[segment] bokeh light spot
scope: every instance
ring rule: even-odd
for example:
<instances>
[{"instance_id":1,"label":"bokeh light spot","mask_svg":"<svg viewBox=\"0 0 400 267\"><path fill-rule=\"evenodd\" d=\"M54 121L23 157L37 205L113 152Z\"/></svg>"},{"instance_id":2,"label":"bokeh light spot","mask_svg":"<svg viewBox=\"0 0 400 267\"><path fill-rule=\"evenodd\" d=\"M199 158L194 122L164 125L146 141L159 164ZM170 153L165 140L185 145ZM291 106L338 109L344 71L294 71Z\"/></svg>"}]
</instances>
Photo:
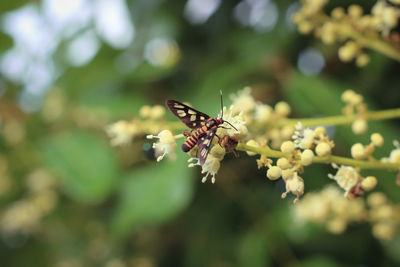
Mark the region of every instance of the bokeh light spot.
<instances>
[{"instance_id":1,"label":"bokeh light spot","mask_svg":"<svg viewBox=\"0 0 400 267\"><path fill-rule=\"evenodd\" d=\"M71 65L76 66L81 66L86 64L92 60L92 59L97 53L100 47L100 43L94 31L90 30L85 32L76 38L71 42L67 48L66 54L68 60Z\"/></svg>"},{"instance_id":2,"label":"bokeh light spot","mask_svg":"<svg viewBox=\"0 0 400 267\"><path fill-rule=\"evenodd\" d=\"M186 18L190 23L195 24L201 24L208 20L211 15L216 11L220 4L221 0L189 0L186 4L184 10L184 14Z\"/></svg>"},{"instance_id":3,"label":"bokeh light spot","mask_svg":"<svg viewBox=\"0 0 400 267\"><path fill-rule=\"evenodd\" d=\"M248 26L252 27L258 31L264 32L272 30L276 24L278 19L278 10L276 4L271 1L267 0L244 0L237 5L234 10L234 16L237 21L244 26Z\"/></svg>"},{"instance_id":4,"label":"bokeh light spot","mask_svg":"<svg viewBox=\"0 0 400 267\"><path fill-rule=\"evenodd\" d=\"M145 48L145 57L148 62L153 65L156 66L168 67L173 65L179 60L180 56L180 52L178 47L175 41L170 39L164 38L154 38L148 42Z\"/></svg>"},{"instance_id":5,"label":"bokeh light spot","mask_svg":"<svg viewBox=\"0 0 400 267\"><path fill-rule=\"evenodd\" d=\"M325 61L324 58L321 53L317 50L312 48L308 48L300 53L298 60L298 64L297 64L299 69L303 74L310 75L316 75L321 72L321 71L325 65Z\"/></svg>"},{"instance_id":6,"label":"bokeh light spot","mask_svg":"<svg viewBox=\"0 0 400 267\"><path fill-rule=\"evenodd\" d=\"M113 47L118 49L122 49L128 47L132 42L134 38L135 33L135 29L132 21L130 17L126 3L124 0L97 0L95 8L95 23L96 29L98 33L107 43Z\"/></svg>"}]
</instances>

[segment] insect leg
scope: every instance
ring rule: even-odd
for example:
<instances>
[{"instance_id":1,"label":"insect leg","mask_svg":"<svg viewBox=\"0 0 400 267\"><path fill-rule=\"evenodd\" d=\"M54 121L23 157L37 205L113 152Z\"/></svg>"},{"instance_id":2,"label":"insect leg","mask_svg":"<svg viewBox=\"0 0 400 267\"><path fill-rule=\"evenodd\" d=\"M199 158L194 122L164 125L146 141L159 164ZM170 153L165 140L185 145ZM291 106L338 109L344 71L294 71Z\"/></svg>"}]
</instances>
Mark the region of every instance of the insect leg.
<instances>
[{"instance_id":1,"label":"insect leg","mask_svg":"<svg viewBox=\"0 0 400 267\"><path fill-rule=\"evenodd\" d=\"M218 143L222 148L223 146L222 141L223 143L223 137L218 136L220 135L215 134L215 135L218 139Z\"/></svg>"},{"instance_id":2,"label":"insect leg","mask_svg":"<svg viewBox=\"0 0 400 267\"><path fill-rule=\"evenodd\" d=\"M183 133L184 137L186 138L190 136L191 136L192 132L192 130L185 129Z\"/></svg>"}]
</instances>

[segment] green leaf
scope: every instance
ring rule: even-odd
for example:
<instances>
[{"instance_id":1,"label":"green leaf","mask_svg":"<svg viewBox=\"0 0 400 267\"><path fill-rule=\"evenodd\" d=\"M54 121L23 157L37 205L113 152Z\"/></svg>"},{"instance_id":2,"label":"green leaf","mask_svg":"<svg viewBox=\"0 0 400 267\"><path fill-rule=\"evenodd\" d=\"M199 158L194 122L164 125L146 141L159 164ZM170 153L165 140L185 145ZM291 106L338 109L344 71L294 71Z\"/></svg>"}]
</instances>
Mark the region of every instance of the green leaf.
<instances>
[{"instance_id":1,"label":"green leaf","mask_svg":"<svg viewBox=\"0 0 400 267\"><path fill-rule=\"evenodd\" d=\"M12 47L13 43L13 42L12 38L8 35L4 33L0 32L0 51L1 53L6 51Z\"/></svg>"},{"instance_id":2,"label":"green leaf","mask_svg":"<svg viewBox=\"0 0 400 267\"><path fill-rule=\"evenodd\" d=\"M141 107L148 102L146 98L144 98L140 92L136 92L132 95L122 95L110 94L106 92L102 94L97 93L89 94L83 98L79 99L79 104L92 111L104 111L107 113L111 120L117 120L123 118L131 118L134 114L138 114Z\"/></svg>"},{"instance_id":3,"label":"green leaf","mask_svg":"<svg viewBox=\"0 0 400 267\"><path fill-rule=\"evenodd\" d=\"M92 61L87 64L87 65L79 67L69 67L58 80L56 86L63 88L68 88L67 93L70 98L79 98L86 95L91 92L98 92L111 91L121 87L121 81L123 76L114 68L109 64L118 56L118 52L109 47L103 45ZM55 55L56 63L65 65L66 64L63 60L64 54L61 47L59 48Z\"/></svg>"},{"instance_id":4,"label":"green leaf","mask_svg":"<svg viewBox=\"0 0 400 267\"><path fill-rule=\"evenodd\" d=\"M26 4L31 3L35 3L39 1L20 0L14 0L12 1L0 1L0 11L1 13L14 10L21 7Z\"/></svg>"},{"instance_id":5,"label":"green leaf","mask_svg":"<svg viewBox=\"0 0 400 267\"><path fill-rule=\"evenodd\" d=\"M192 176L186 162L186 155L178 152L178 158L176 162L169 162L168 160L158 163L154 163L133 172L128 176L120 191L120 198L112 222L112 230L116 236L120 238L126 235L131 231L135 230L139 226L148 225L155 226L169 221L182 211L188 204L191 199L193 192L193 181Z\"/></svg>"},{"instance_id":6,"label":"green leaf","mask_svg":"<svg viewBox=\"0 0 400 267\"><path fill-rule=\"evenodd\" d=\"M136 82L153 82L164 78L170 75L175 71L176 67L176 66L171 67L153 66L150 64L146 62L142 62L135 70L130 76L129 79Z\"/></svg>"},{"instance_id":7,"label":"green leaf","mask_svg":"<svg viewBox=\"0 0 400 267\"><path fill-rule=\"evenodd\" d=\"M263 232L257 231L251 231L246 234L243 238L240 243L238 254L237 253L238 258L239 266L269 266L268 262L269 262L270 258L268 244Z\"/></svg>"},{"instance_id":8,"label":"green leaf","mask_svg":"<svg viewBox=\"0 0 400 267\"><path fill-rule=\"evenodd\" d=\"M327 257L321 256L315 256L302 261L300 265L300 266L305 267L320 267L318 266L334 267L341 266L338 264L333 260Z\"/></svg>"},{"instance_id":9,"label":"green leaf","mask_svg":"<svg viewBox=\"0 0 400 267\"><path fill-rule=\"evenodd\" d=\"M60 180L62 186L67 195L76 200L88 203L98 203L104 200L112 191L116 187L117 167L116 159L112 150L109 145L96 137L84 132L73 131L61 134L51 137L49 140L43 141L40 147L42 152L45 163L54 170Z\"/></svg>"}]
</instances>

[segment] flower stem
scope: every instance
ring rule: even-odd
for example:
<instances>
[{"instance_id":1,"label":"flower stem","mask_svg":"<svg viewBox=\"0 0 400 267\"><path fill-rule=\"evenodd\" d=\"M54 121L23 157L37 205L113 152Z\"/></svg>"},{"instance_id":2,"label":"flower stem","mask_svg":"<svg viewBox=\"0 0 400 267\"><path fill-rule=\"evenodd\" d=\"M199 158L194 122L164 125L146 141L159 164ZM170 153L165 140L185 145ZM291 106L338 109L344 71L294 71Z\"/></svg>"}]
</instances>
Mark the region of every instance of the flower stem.
<instances>
[{"instance_id":1,"label":"flower stem","mask_svg":"<svg viewBox=\"0 0 400 267\"><path fill-rule=\"evenodd\" d=\"M388 40L382 38L374 32L368 35L359 31L351 25L349 25L347 21L343 21L339 28L341 34L345 37L350 38L356 41L363 46L376 51L384 55L397 61L400 61L400 50ZM328 15L322 15L317 19L321 25L326 22L332 20Z\"/></svg>"},{"instance_id":2,"label":"flower stem","mask_svg":"<svg viewBox=\"0 0 400 267\"><path fill-rule=\"evenodd\" d=\"M381 53L397 61L400 61L400 53L399 49L387 41L384 40L380 38L374 37L366 37L358 31L352 28L347 25L344 25L345 29L343 32L345 34L349 37L352 38L357 41L364 46Z\"/></svg>"},{"instance_id":3,"label":"flower stem","mask_svg":"<svg viewBox=\"0 0 400 267\"><path fill-rule=\"evenodd\" d=\"M310 118L288 119L283 119L278 121L279 126L292 125L294 126L296 123L301 122L304 127L308 127L322 125L339 125L350 124L360 117L367 120L380 120L389 119L400 118L400 108L396 109L392 109L380 111L367 112L361 115L357 114L332 116L316 118Z\"/></svg>"},{"instance_id":4,"label":"flower stem","mask_svg":"<svg viewBox=\"0 0 400 267\"><path fill-rule=\"evenodd\" d=\"M320 157L322 156L315 156L313 160L314 163L322 163L327 164L336 163L336 164L357 167L361 169L379 169L396 170L400 170L400 164L396 163L389 163L377 161L373 161L357 160L349 158L330 155L331 156ZM273 158L279 158L281 157L290 158L294 155L283 153L283 152L271 149L268 147L261 147L263 148L248 145L241 143L239 143L236 148L236 150L253 152L262 155ZM300 157L296 155L296 159L300 159Z\"/></svg>"}]
</instances>

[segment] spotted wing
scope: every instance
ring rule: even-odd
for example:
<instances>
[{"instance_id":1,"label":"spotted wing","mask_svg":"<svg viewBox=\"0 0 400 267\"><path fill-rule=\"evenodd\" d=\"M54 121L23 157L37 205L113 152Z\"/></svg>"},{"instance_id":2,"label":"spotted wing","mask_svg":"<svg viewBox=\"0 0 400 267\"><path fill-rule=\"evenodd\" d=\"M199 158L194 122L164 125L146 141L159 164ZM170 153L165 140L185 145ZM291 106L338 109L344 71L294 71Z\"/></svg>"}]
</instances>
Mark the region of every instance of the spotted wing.
<instances>
[{"instance_id":1,"label":"spotted wing","mask_svg":"<svg viewBox=\"0 0 400 267\"><path fill-rule=\"evenodd\" d=\"M180 102L173 100L168 100L167 99L166 104L173 114L179 118L182 122L186 124L189 128L194 129L201 127L204 123L209 117L208 115L194 109Z\"/></svg>"},{"instance_id":2,"label":"spotted wing","mask_svg":"<svg viewBox=\"0 0 400 267\"><path fill-rule=\"evenodd\" d=\"M216 132L217 128L213 128L211 129L199 138L198 143L198 153L199 161L200 165L203 165L205 162L209 152L212 142Z\"/></svg>"}]
</instances>

